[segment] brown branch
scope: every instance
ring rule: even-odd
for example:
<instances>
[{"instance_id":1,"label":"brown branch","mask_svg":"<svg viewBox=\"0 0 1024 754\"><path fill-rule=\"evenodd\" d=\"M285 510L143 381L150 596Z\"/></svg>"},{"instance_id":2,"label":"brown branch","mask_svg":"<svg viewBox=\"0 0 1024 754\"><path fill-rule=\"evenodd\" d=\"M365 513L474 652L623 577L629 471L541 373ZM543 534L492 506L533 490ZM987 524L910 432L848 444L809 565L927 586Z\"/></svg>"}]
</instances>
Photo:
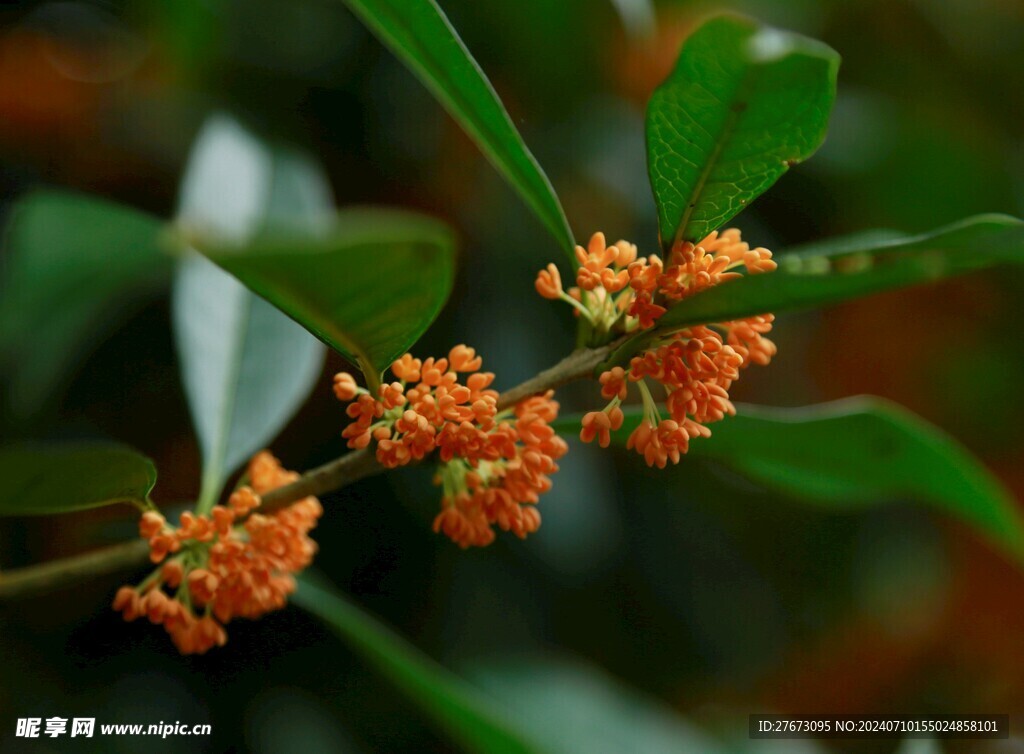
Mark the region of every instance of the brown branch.
<instances>
[{"instance_id":1,"label":"brown branch","mask_svg":"<svg viewBox=\"0 0 1024 754\"><path fill-rule=\"evenodd\" d=\"M294 482L269 492L261 496L260 513L269 513L284 507L304 497L321 495L351 484L363 478L377 474L385 470L378 462L374 454L366 448L346 455L307 472Z\"/></svg>"},{"instance_id":2,"label":"brown branch","mask_svg":"<svg viewBox=\"0 0 1024 754\"><path fill-rule=\"evenodd\" d=\"M140 539L112 546L81 555L0 573L0 600L50 591L95 577L140 566L145 562L148 550L147 542ZM262 496L261 513L273 512L307 496L317 496L341 488L358 480L385 471L370 450L364 449L349 454L307 472L296 481ZM507 408L526 398L591 375L597 366L606 359L620 343L616 342L602 347L576 350L559 363L499 395L498 409Z\"/></svg>"},{"instance_id":3,"label":"brown branch","mask_svg":"<svg viewBox=\"0 0 1024 754\"><path fill-rule=\"evenodd\" d=\"M80 555L0 573L0 599L4 599L46 592L72 585L99 576L137 567L146 561L149 549L146 540L136 539Z\"/></svg>"},{"instance_id":4,"label":"brown branch","mask_svg":"<svg viewBox=\"0 0 1024 754\"><path fill-rule=\"evenodd\" d=\"M504 392L499 396L498 409L507 408L532 395L547 391L592 374L596 367L606 359L621 342L621 340L601 347L576 350L557 364L541 372L534 377Z\"/></svg>"}]
</instances>

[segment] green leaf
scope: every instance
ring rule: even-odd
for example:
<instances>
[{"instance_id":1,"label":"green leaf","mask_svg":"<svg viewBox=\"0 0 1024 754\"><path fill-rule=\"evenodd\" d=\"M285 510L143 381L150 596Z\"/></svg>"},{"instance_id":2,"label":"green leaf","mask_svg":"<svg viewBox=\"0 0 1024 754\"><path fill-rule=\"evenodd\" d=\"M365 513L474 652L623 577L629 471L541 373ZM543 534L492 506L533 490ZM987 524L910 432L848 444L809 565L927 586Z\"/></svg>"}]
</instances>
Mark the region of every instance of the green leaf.
<instances>
[{"instance_id":1,"label":"green leaf","mask_svg":"<svg viewBox=\"0 0 1024 754\"><path fill-rule=\"evenodd\" d=\"M658 321L655 329L626 342L613 354L608 363L622 363L665 332L696 324L728 321L769 312L777 314L831 304L896 288L932 282L948 277L1007 263L1024 263L1024 221L1006 215L988 214L965 219L932 232L914 236L896 234L890 231L869 231L816 243L777 257L779 268L771 273L745 276L699 293L672 306Z\"/></svg>"},{"instance_id":2,"label":"green leaf","mask_svg":"<svg viewBox=\"0 0 1024 754\"><path fill-rule=\"evenodd\" d=\"M380 373L409 348L436 318L451 291L454 273L454 237L442 222L411 212L379 208L354 208L340 211L330 232L313 237L271 236L237 247L198 242L202 252L349 359L360 364L371 386L378 383Z\"/></svg>"},{"instance_id":3,"label":"green leaf","mask_svg":"<svg viewBox=\"0 0 1024 754\"><path fill-rule=\"evenodd\" d=\"M1024 523L1011 496L974 456L949 435L899 405L874 397L863 396L801 408L770 408L738 404L737 415L711 425L712 437L692 440L687 458L707 458L726 464L753 481L806 502L844 511L885 501L907 499L928 504L974 527L1009 554L1024 559ZM622 429L613 434L613 442L623 444L642 418L641 407L630 407ZM557 430L565 434L578 434L580 417L558 419Z\"/></svg>"},{"instance_id":4,"label":"green leaf","mask_svg":"<svg viewBox=\"0 0 1024 754\"><path fill-rule=\"evenodd\" d=\"M389 49L410 68L475 142L484 154L532 209L570 257L574 266L576 262L572 252L575 244L569 224L550 182L524 142L489 81L435 0L343 0L346 4Z\"/></svg>"},{"instance_id":5,"label":"green leaf","mask_svg":"<svg viewBox=\"0 0 1024 754\"><path fill-rule=\"evenodd\" d=\"M48 445L20 445L0 447L0 474L4 481L0 497L0 515L44 515L76 511L120 503L144 505L156 481L156 469L149 459L127 447L111 443L80 443Z\"/></svg>"},{"instance_id":6,"label":"green leaf","mask_svg":"<svg viewBox=\"0 0 1024 754\"><path fill-rule=\"evenodd\" d=\"M778 258L779 269L769 274L749 275L705 291L672 307L659 321L659 328L728 320L769 312L780 313L826 305L891 289L925 283L1006 263L1024 263L1024 221L1005 215L989 214L968 218L932 232L914 236L884 237L875 232L830 240L795 250Z\"/></svg>"},{"instance_id":7,"label":"green leaf","mask_svg":"<svg viewBox=\"0 0 1024 754\"><path fill-rule=\"evenodd\" d=\"M840 56L821 42L759 25L747 19L722 15L706 22L686 40L674 70L648 102L646 125L649 176L657 204L661 241L667 249L675 239L698 240L722 225L773 184L793 164L809 157L823 143L834 98Z\"/></svg>"},{"instance_id":8,"label":"green leaf","mask_svg":"<svg viewBox=\"0 0 1024 754\"><path fill-rule=\"evenodd\" d=\"M304 401L320 374L324 356L323 346L275 307L251 293L233 277L195 253L180 264L172 296L172 315L183 381L202 452L204 471L201 499L204 507L217 497L226 477L250 456L271 441ZM183 180L178 222L190 230L241 243L264 229L322 232L333 211L329 187L318 167L300 155L264 145L227 117L213 117L199 136Z\"/></svg>"},{"instance_id":9,"label":"green leaf","mask_svg":"<svg viewBox=\"0 0 1024 754\"><path fill-rule=\"evenodd\" d=\"M58 191L40 191L16 202L6 228L3 278L0 282L0 357L9 376L11 411L23 417L35 412L68 376L68 369L111 331L121 317L127 316L164 282L171 262L160 250L161 222L140 212L102 200Z\"/></svg>"},{"instance_id":10,"label":"green leaf","mask_svg":"<svg viewBox=\"0 0 1024 754\"><path fill-rule=\"evenodd\" d=\"M728 749L695 726L682 719L664 704L628 689L597 669L549 656L520 659L472 668L468 676L510 709L511 719L524 721L523 732L535 744L536 750L561 754L618 754L622 752L643 752L647 754L675 754L679 752L700 752L704 754L724 754Z\"/></svg>"},{"instance_id":11,"label":"green leaf","mask_svg":"<svg viewBox=\"0 0 1024 754\"><path fill-rule=\"evenodd\" d=\"M318 617L390 680L433 721L469 750L493 753L533 752L493 711L479 692L441 666L384 625L338 594L316 585L303 578L292 598L293 602Z\"/></svg>"}]
</instances>

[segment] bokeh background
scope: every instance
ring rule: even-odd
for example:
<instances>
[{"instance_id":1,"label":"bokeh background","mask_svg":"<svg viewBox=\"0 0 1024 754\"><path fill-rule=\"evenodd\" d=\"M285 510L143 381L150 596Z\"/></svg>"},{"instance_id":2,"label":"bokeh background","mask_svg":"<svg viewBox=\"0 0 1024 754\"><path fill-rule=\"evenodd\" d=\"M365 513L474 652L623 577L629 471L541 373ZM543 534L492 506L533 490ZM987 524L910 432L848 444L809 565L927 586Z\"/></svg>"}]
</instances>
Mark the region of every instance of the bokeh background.
<instances>
[{"instance_id":1,"label":"bokeh background","mask_svg":"<svg viewBox=\"0 0 1024 754\"><path fill-rule=\"evenodd\" d=\"M428 530L439 496L422 469L389 474L326 496L316 566L327 579L514 714L581 741L597 721L587 700L625 687L741 751L764 751L745 740L747 713L1024 713L1024 574L968 530L899 499L863 512L835 514L770 494L708 463L684 462L672 473L650 473L635 456L574 445L542 506L545 526L525 544L505 536L485 551L462 552ZM533 293L534 272L560 253L539 224L423 87L335 0L193 0L95 2L8 2L0 6L0 204L42 185L96 193L170 218L190 142L211 112L228 112L259 134L303 148L325 164L339 205L373 202L418 208L451 221L463 246L457 289L441 318L414 351L439 354L458 341L474 345L507 388L555 361L573 345L572 318ZM658 2L654 19L632 0L443 0L442 5L494 84L563 200L578 239L598 229L653 249L656 225L643 154L643 106L696 21L711 12L728 8L822 39L843 55L839 94L827 144L739 217L746 238L779 252L796 243L877 226L919 232L982 211L1024 214L1024 6L1016 0L860 0L714 3ZM212 738L146 743L146 751L448 751L453 747L396 691L311 618L293 607L254 623L232 623L229 645L202 658L180 658L160 630L123 622L106 607L122 577L0 606L0 742L12 745L16 716L82 715L106 721L212 723ZM734 392L738 400L790 407L865 392L897 400L939 425L976 452L1018 496L1024 493L1024 374L1019 315L1024 275L1005 269L779 320L774 335L781 353L769 369L750 370ZM199 457L177 373L165 294L133 298L72 361L65 380L29 411L8 388L3 395L3 438L108 437L134 444L157 461L159 503L186 500L197 493ZM111 509L61 518L0 521L0 568L11 568L130 538L135 526L127 511ZM331 355L318 390L272 447L290 468L308 468L342 453L343 410L330 395L329 375L346 365ZM832 741L823 750L888 753L900 745L891 741ZM943 751L1024 751L1024 741L948 744ZM592 387L562 393L564 407L585 408ZM138 751L140 739L102 739L105 751ZM605 739L609 751L629 751L629 736ZM32 741L35 751L62 750L69 742ZM645 721L623 709L623 731Z\"/></svg>"}]
</instances>

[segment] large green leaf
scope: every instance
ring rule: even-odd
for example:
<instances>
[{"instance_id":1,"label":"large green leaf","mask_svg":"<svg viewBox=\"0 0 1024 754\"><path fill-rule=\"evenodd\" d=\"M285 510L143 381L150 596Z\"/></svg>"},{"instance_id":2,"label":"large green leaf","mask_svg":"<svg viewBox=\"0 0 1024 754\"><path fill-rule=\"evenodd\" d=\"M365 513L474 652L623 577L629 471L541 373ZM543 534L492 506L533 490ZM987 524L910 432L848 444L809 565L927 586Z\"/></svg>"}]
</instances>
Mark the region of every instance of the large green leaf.
<instances>
[{"instance_id":1,"label":"large green leaf","mask_svg":"<svg viewBox=\"0 0 1024 754\"><path fill-rule=\"evenodd\" d=\"M655 330L629 340L608 361L620 364L666 331L696 324L727 321L768 312L779 314L835 303L891 289L925 283L1001 264L1024 262L1024 221L1006 215L990 214L972 217L925 234L908 236L886 231L869 231L809 245L778 257L779 269L769 274L750 275L707 290L675 304L659 319Z\"/></svg>"},{"instance_id":2,"label":"large green leaf","mask_svg":"<svg viewBox=\"0 0 1024 754\"><path fill-rule=\"evenodd\" d=\"M1024 522L1010 494L972 454L944 432L896 404L875 397L859 397L807 407L790 409L737 405L737 415L711 425L712 437L692 440L688 457L715 459L761 484L807 502L839 509L850 509L886 501L903 499L927 503L971 525L1003 549L1018 558L1024 558ZM641 408L631 406L625 423L612 440L622 444L641 419ZM566 434L578 434L580 417L569 417L558 420L558 430Z\"/></svg>"},{"instance_id":3,"label":"large green leaf","mask_svg":"<svg viewBox=\"0 0 1024 754\"><path fill-rule=\"evenodd\" d=\"M21 445L0 447L0 476L4 480L0 492L0 515L44 515L82 510L118 503L145 504L156 481L156 470L150 460L127 447L110 443L69 443L50 445Z\"/></svg>"},{"instance_id":4,"label":"large green leaf","mask_svg":"<svg viewBox=\"0 0 1024 754\"><path fill-rule=\"evenodd\" d=\"M171 264L160 251L160 222L140 212L102 200L63 192L39 191L16 203L6 229L3 278L0 290L0 358L9 377L11 411L22 417L33 413L67 377L68 368L114 328L119 318L127 315L162 284Z\"/></svg>"},{"instance_id":5,"label":"large green leaf","mask_svg":"<svg viewBox=\"0 0 1024 754\"><path fill-rule=\"evenodd\" d=\"M450 293L454 274L454 238L449 228L437 220L411 212L379 208L351 208L338 213L332 230L324 235L304 237L294 235L270 236L239 246L197 242L204 253L333 348L360 364L371 386L378 383L380 373L417 340L436 317Z\"/></svg>"},{"instance_id":6,"label":"large green leaf","mask_svg":"<svg viewBox=\"0 0 1024 754\"><path fill-rule=\"evenodd\" d=\"M253 453L270 442L306 398L320 373L325 351L320 343L269 303L252 294L234 278L196 253L180 264L173 291L172 314L184 385L203 455L204 474L201 498L205 507L218 495L225 478ZM218 115L205 126L198 139L183 180L178 222L194 234L200 232L232 242L242 242L267 229L292 230L315 234L323 231L333 212L329 187L318 167L300 155L267 146L229 119Z\"/></svg>"},{"instance_id":7,"label":"large green leaf","mask_svg":"<svg viewBox=\"0 0 1024 754\"><path fill-rule=\"evenodd\" d=\"M528 752L533 751L494 712L480 693L431 659L388 628L336 593L302 579L292 599L297 604L322 620L388 678L436 723L469 750L492 753Z\"/></svg>"},{"instance_id":8,"label":"large green leaf","mask_svg":"<svg viewBox=\"0 0 1024 754\"><path fill-rule=\"evenodd\" d=\"M416 74L451 115L474 140L485 155L533 210L575 263L572 253L574 242L570 227L549 180L525 144L489 81L435 0L343 0L375 35Z\"/></svg>"},{"instance_id":9,"label":"large green leaf","mask_svg":"<svg viewBox=\"0 0 1024 754\"><path fill-rule=\"evenodd\" d=\"M720 16L707 21L686 40L674 70L652 96L647 107L646 126L649 174L658 209L660 237L666 248L676 239L698 240L722 225L773 184L793 164L809 157L823 143L834 98L840 56L821 42L763 26L735 16Z\"/></svg>"}]
</instances>

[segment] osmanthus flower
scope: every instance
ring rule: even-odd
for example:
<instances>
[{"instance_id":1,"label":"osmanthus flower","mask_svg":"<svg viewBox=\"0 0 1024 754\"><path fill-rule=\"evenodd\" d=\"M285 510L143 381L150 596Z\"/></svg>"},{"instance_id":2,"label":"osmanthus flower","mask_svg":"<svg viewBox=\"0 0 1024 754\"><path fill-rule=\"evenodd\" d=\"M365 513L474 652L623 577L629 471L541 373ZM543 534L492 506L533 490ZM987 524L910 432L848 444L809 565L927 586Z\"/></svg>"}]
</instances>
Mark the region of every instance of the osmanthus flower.
<instances>
[{"instance_id":1,"label":"osmanthus flower","mask_svg":"<svg viewBox=\"0 0 1024 754\"><path fill-rule=\"evenodd\" d=\"M254 618L285 605L288 595L295 590L294 575L310 564L317 548L308 535L323 511L317 498L308 497L266 515L259 513L261 495L298 479L298 474L284 470L270 452L257 453L248 466L248 484L232 492L226 506L213 506L208 516L184 512L177 528L170 527L162 515L154 511L145 512L140 521L140 535L149 541L151 561L160 565L136 587L124 586L117 593L113 605L129 621L146 616L153 624L162 624L182 654L203 653L226 642L225 624L237 617Z\"/></svg>"},{"instance_id":2,"label":"osmanthus flower","mask_svg":"<svg viewBox=\"0 0 1024 754\"><path fill-rule=\"evenodd\" d=\"M666 331L649 349L632 358L627 368L616 366L600 374L601 395L610 401L604 409L584 415L580 437L585 442L597 441L604 448L611 442L611 432L620 428L624 419L620 404L627 398L630 384L636 384L643 402L643 419L628 439L627 446L642 455L648 464L663 467L687 452L690 439L710 435L707 425L736 412L727 392L742 370L751 364L767 365L776 351L775 345L764 336L771 330L774 316L766 314L735 321L711 323ZM669 308L692 295L741 276L741 269L752 275L776 269L770 250L750 247L736 228L712 233L698 243L679 241L672 248L666 263L657 254L638 258L636 246L622 240L609 246L603 233L594 233L586 249L577 245L575 252L579 265L575 287L563 290L559 271L552 263L537 275L536 290L547 299L560 299L572 305L598 336L612 337L652 329ZM663 418L647 380L662 385L668 418Z\"/></svg>"},{"instance_id":3,"label":"osmanthus flower","mask_svg":"<svg viewBox=\"0 0 1024 754\"><path fill-rule=\"evenodd\" d=\"M495 538L494 526L523 538L538 529L541 519L536 507L540 495L551 489L550 475L559 469L556 462L568 448L549 424L557 417L558 403L552 399L553 391L527 398L510 408L498 410L498 392L491 388L495 374L481 371L483 361L469 346L457 345L443 358L416 359L407 353L390 366L396 381L382 385L376 397L357 385L351 374L339 373L334 379L335 395L345 403L351 422L342 433L351 448L364 448L375 442L375 456L385 468L399 467L435 454L440 465L434 481L443 488L441 507L432 527L463 547L489 545Z\"/></svg>"}]
</instances>

